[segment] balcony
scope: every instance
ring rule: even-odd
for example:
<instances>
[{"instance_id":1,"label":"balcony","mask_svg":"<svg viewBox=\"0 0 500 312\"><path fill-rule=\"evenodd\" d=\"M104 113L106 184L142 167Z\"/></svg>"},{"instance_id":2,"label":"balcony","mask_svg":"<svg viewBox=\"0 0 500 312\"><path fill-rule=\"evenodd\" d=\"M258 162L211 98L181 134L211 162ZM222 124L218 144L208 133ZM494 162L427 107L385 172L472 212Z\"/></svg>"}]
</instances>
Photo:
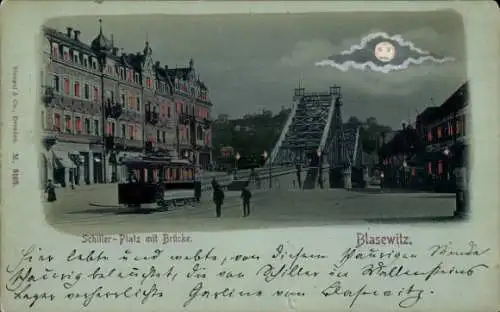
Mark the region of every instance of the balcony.
<instances>
[{"instance_id":1,"label":"balcony","mask_svg":"<svg viewBox=\"0 0 500 312\"><path fill-rule=\"evenodd\" d=\"M110 118L117 119L122 115L123 111L121 105L110 101L109 99L107 103L105 106L105 114L106 118Z\"/></svg>"}]
</instances>

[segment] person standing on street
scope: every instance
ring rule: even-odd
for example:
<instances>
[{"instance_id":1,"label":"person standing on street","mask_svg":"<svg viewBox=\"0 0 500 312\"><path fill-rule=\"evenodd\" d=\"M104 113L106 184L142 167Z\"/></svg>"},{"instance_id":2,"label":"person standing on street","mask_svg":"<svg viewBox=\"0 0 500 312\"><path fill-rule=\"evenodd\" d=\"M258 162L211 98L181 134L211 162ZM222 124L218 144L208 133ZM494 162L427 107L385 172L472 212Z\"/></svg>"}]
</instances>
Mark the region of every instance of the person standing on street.
<instances>
[{"instance_id":1,"label":"person standing on street","mask_svg":"<svg viewBox=\"0 0 500 312\"><path fill-rule=\"evenodd\" d=\"M52 202L56 201L56 197L55 186L52 181L51 179L48 179L45 190L45 192L47 195L47 200L48 202Z\"/></svg>"},{"instance_id":2,"label":"person standing on street","mask_svg":"<svg viewBox=\"0 0 500 312\"><path fill-rule=\"evenodd\" d=\"M216 208L216 214L217 218L220 218L221 216L221 209L223 204L224 198L224 193L220 185L218 184L216 184L213 194L213 198Z\"/></svg>"},{"instance_id":3,"label":"person standing on street","mask_svg":"<svg viewBox=\"0 0 500 312\"><path fill-rule=\"evenodd\" d=\"M195 199L195 200L198 204L200 201L202 191L201 172L199 168L196 168L194 185Z\"/></svg>"},{"instance_id":4,"label":"person standing on street","mask_svg":"<svg viewBox=\"0 0 500 312\"><path fill-rule=\"evenodd\" d=\"M252 195L248 187L250 183L246 183L242 190L241 195L242 200L243 198L243 217L245 217L249 216L250 212L250 200L252 196Z\"/></svg>"}]
</instances>

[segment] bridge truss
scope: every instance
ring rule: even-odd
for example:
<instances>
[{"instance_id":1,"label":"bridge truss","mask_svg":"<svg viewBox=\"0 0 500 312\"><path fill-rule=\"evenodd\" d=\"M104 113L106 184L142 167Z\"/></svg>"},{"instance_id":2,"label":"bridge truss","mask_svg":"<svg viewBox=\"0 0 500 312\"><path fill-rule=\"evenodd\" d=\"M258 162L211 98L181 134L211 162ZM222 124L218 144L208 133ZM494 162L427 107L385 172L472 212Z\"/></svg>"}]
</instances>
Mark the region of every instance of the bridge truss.
<instances>
[{"instance_id":1,"label":"bridge truss","mask_svg":"<svg viewBox=\"0 0 500 312\"><path fill-rule=\"evenodd\" d=\"M295 89L293 106L291 112L279 138L268 160L271 165L284 165L298 162L308 167L318 166L341 167L359 167L362 163L362 147L359 139L360 127L350 128L345 128L342 121L342 98L340 86L331 86L328 92L306 92L304 88Z\"/></svg>"}]
</instances>

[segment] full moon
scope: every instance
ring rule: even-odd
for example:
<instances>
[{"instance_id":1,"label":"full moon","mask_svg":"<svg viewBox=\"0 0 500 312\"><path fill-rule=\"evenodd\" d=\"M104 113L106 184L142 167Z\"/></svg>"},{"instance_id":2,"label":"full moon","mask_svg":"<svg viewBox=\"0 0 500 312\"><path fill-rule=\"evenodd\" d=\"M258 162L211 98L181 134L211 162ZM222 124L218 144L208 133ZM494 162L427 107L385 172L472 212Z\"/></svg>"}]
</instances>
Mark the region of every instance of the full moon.
<instances>
[{"instance_id":1,"label":"full moon","mask_svg":"<svg viewBox=\"0 0 500 312\"><path fill-rule=\"evenodd\" d=\"M395 58L396 52L394 45L389 42L385 41L383 41L378 43L375 47L375 51L374 52L375 56L379 61L384 62L389 62Z\"/></svg>"}]
</instances>

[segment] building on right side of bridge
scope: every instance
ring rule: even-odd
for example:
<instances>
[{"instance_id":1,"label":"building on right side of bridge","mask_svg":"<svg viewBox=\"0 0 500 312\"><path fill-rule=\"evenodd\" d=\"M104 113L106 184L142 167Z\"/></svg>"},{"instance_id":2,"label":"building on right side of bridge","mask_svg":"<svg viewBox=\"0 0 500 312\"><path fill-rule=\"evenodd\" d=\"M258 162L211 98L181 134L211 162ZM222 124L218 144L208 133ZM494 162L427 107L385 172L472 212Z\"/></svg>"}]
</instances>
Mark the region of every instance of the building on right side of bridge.
<instances>
[{"instance_id":1,"label":"building on right side of bridge","mask_svg":"<svg viewBox=\"0 0 500 312\"><path fill-rule=\"evenodd\" d=\"M429 190L440 192L454 192L456 185L454 170L459 167L467 166L467 149L469 138L468 132L469 100L468 81L462 85L439 106L428 107L415 118L414 124L410 125L403 124L402 129L394 132L390 140L386 140L379 149L380 165L384 168L385 182L386 187L405 187Z\"/></svg>"}]
</instances>

